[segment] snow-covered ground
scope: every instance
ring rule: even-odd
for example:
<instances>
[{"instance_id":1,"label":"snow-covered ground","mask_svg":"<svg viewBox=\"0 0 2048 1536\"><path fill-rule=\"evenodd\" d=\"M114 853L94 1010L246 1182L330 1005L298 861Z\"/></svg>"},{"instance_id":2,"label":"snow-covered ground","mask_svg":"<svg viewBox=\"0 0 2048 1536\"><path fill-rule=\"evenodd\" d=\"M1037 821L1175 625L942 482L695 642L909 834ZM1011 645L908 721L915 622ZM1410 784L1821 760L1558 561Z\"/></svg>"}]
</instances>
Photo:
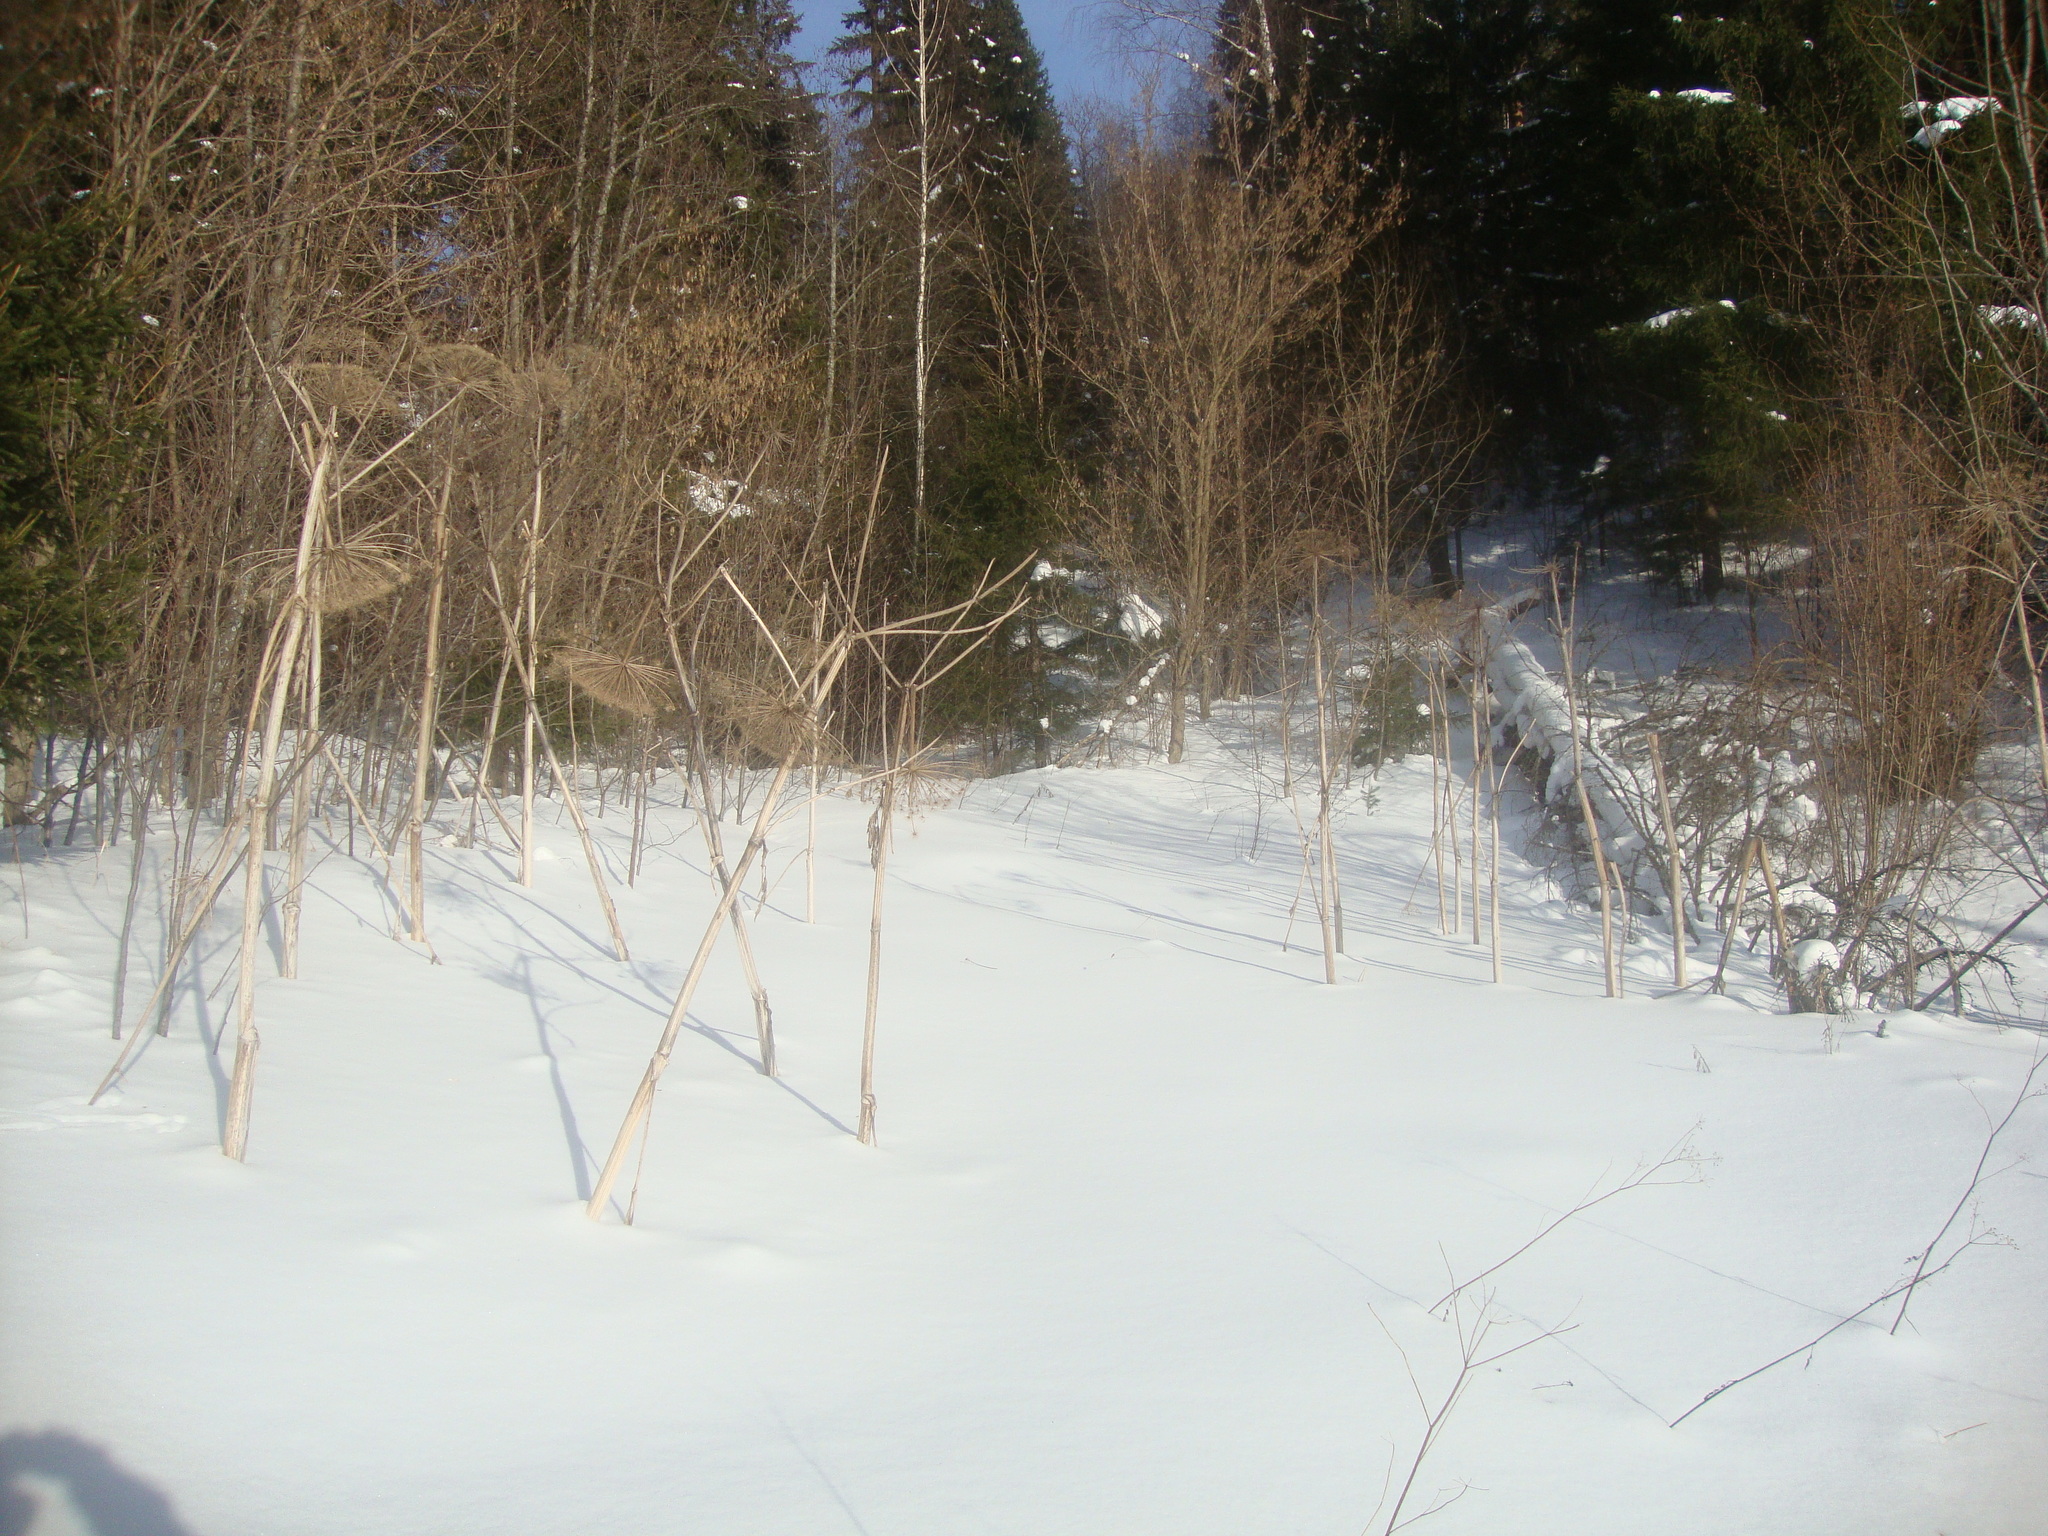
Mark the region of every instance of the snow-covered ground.
<instances>
[{"instance_id":1,"label":"snow-covered ground","mask_svg":"<svg viewBox=\"0 0 2048 1536\"><path fill-rule=\"evenodd\" d=\"M1349 955L1328 987L1301 879L1298 835L1243 717L1225 710L1181 764L1054 770L980 782L901 826L889 869L878 1076L880 1147L853 1138L869 905L865 802L829 797L821 808L817 924L804 923L799 817L778 830L755 940L774 1008L782 1077L755 1071L752 1011L728 945L699 996L657 1101L631 1228L581 1209L712 902L690 813L658 803L647 865L618 903L635 959L614 961L572 828L549 808L535 888L518 888L506 853L433 846L428 910L438 965L398 940L373 867L330 850L312 877L299 981L261 980L262 1052L247 1165L216 1151L232 1038L234 913L225 902L163 1037L95 1107L129 853L60 847L0 868L0 1160L7 1238L0 1252L0 1532L110 1536L479 1536L494 1534L1257 1536L1382 1530L1459 1367L1460 1326L1486 1356L1441 1424L1399 1518L1454 1499L1420 1530L1546 1536L2021 1536L2048 1528L2048 1103L2023 1105L1935 1257L1981 1239L1920 1291L1895 1334L1896 1300L1801 1348L1905 1279L1951 1213L2043 1041L2034 1031L1929 1015L1785 1016L1758 963L1738 957L1730 997L1666 996L1668 952L1652 933L1629 959L1629 998L1603 999L1596 926L1506 843L1506 984L1470 940L1438 932L1426 761L1411 760L1346 800L1339 831ZM1437 1298L1674 1148L1680 1160L1560 1226L1442 1310ZM129 1010L146 994L163 942L151 887ZM2041 1018L2041 918L2022 935L2020 990ZM621 875L628 828L615 806L597 836ZM1716 1389L1792 1350L1792 1357L1674 1422Z\"/></svg>"}]
</instances>

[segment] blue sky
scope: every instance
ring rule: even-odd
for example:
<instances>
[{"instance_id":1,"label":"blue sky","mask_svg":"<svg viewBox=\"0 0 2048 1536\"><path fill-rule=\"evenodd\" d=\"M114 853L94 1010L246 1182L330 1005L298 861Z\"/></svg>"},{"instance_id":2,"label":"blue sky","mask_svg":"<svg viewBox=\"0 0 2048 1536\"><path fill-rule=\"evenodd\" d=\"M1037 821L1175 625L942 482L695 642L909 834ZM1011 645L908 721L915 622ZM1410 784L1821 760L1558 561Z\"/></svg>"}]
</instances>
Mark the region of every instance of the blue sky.
<instances>
[{"instance_id":1,"label":"blue sky","mask_svg":"<svg viewBox=\"0 0 2048 1536\"><path fill-rule=\"evenodd\" d=\"M1112 0L1017 0L1025 25L1044 59L1057 104L1069 112L1090 96L1102 96L1121 103L1131 93L1123 66L1102 23ZM846 0L794 0L803 27L791 48L798 60L820 60L841 31L841 18L851 7Z\"/></svg>"}]
</instances>

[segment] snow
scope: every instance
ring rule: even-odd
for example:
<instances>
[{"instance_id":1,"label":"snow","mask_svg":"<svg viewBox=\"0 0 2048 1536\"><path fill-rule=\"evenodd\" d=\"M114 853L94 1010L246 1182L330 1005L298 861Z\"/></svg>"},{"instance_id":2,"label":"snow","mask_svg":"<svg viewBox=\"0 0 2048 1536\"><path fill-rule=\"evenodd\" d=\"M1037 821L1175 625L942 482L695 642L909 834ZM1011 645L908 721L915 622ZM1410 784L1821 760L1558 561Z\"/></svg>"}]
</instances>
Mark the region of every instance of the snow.
<instances>
[{"instance_id":1,"label":"snow","mask_svg":"<svg viewBox=\"0 0 2048 1536\"><path fill-rule=\"evenodd\" d=\"M1901 107L1901 115L1910 120L1918 120L1922 125L1911 137L1910 142L1922 148L1931 148L1962 127L1965 122L1983 112L1999 110L1999 103L1995 97L1951 97L1938 102L1914 101Z\"/></svg>"},{"instance_id":2,"label":"snow","mask_svg":"<svg viewBox=\"0 0 2048 1536\"><path fill-rule=\"evenodd\" d=\"M260 982L263 1042L248 1163L217 1153L234 912L217 915L163 1037L96 1106L129 848L33 847L0 880L0 1167L10 1239L0 1251L0 1507L23 1533L450 1536L566 1532L940 1536L979 1531L1234 1536L1379 1529L1423 1433L1408 1366L1433 1405L1456 1379L1457 1333L1430 1305L1644 1162L1690 1145L1668 1177L1584 1211L1489 1277L1494 1348L1530 1346L1475 1373L1417 1479L1419 1499L1470 1489L1425 1524L1431 1532L2029 1534L2048 1500L2048 1213L2025 1155L2048 1149L2048 1112L2024 1106L1990 1163L1977 1214L2016 1246L1986 1241L1920 1290L1896 1336L1887 1306L1677 1420L1714 1389L1807 1342L1904 1279L1970 1181L1987 1124L2020 1090L2040 1036L1948 1014L1786 1016L1758 958L1736 949L1728 997L1668 993L1668 938L1649 932L1627 950L1628 999L1603 999L1596 920L1518 853L1528 806L1514 802L1503 835L1507 984L1491 985L1485 950L1437 930L1426 761L1410 760L1340 795L1337 835L1349 944L1337 986L1323 986L1313 909L1294 906L1302 857L1269 715L1224 704L1171 768L1124 739L1105 765L962 783L899 830L888 870L875 1149L853 1139L868 912L867 803L837 794L821 802L817 924L804 923L800 814L781 823L753 939L774 1004L782 1078L755 1072L751 1004L722 950L658 1096L631 1228L581 1209L712 899L689 816L659 787L638 885L623 886L627 817L595 819L635 959L613 960L573 829L550 805L531 891L503 849L444 847L467 808L445 803L429 841L429 929L440 963L392 938L386 885L336 829L311 878L300 980ZM146 994L162 939L152 852L128 1006ZM1540 640L1529 639L1513 685L1540 720ZM2029 952L2016 982L2037 1020L2048 964ZM1526 558L1474 548L1475 580Z\"/></svg>"},{"instance_id":3,"label":"snow","mask_svg":"<svg viewBox=\"0 0 2048 1536\"><path fill-rule=\"evenodd\" d=\"M1136 593L1126 592L1119 595L1117 625L1120 632L1127 638L1134 640L1152 639L1162 633L1165 627L1165 617L1158 607Z\"/></svg>"},{"instance_id":4,"label":"snow","mask_svg":"<svg viewBox=\"0 0 2048 1536\"><path fill-rule=\"evenodd\" d=\"M1959 96L1944 99L1938 102L1915 101L1901 108L1901 115L1909 120L1963 122L1983 112L1999 110L1999 103L1995 97L1973 97Z\"/></svg>"},{"instance_id":5,"label":"snow","mask_svg":"<svg viewBox=\"0 0 2048 1536\"><path fill-rule=\"evenodd\" d=\"M1579 724L1569 691L1542 666L1533 652L1513 631L1512 614L1517 604L1512 600L1484 611L1489 650L1488 675L1501 718L1530 744L1539 762L1547 766L1544 798L1553 803L1573 793L1581 776L1606 848L1617 851L1641 845L1644 836L1628 809L1625 775Z\"/></svg>"},{"instance_id":6,"label":"snow","mask_svg":"<svg viewBox=\"0 0 2048 1536\"><path fill-rule=\"evenodd\" d=\"M2013 326L2031 332L2037 336L2048 336L2048 329L2039 313L2030 307L2019 305L1988 305L1979 307L1978 314L1989 324L1997 326Z\"/></svg>"},{"instance_id":7,"label":"snow","mask_svg":"<svg viewBox=\"0 0 2048 1536\"><path fill-rule=\"evenodd\" d=\"M1057 566L1046 560L1040 558L1033 567L1029 579L1035 582L1054 581L1071 586L1080 592L1099 592L1105 584L1101 574L1089 570Z\"/></svg>"},{"instance_id":8,"label":"snow","mask_svg":"<svg viewBox=\"0 0 2048 1536\"><path fill-rule=\"evenodd\" d=\"M1715 105L1733 105L1737 99L1734 92L1722 88L1694 87L1677 90L1672 93L1673 99L1688 101L1696 104ZM1662 99L1664 93L1658 89L1649 89L1646 94L1650 100ZM1675 16L1671 19L1675 22L1683 20Z\"/></svg>"},{"instance_id":9,"label":"snow","mask_svg":"<svg viewBox=\"0 0 2048 1536\"><path fill-rule=\"evenodd\" d=\"M699 513L715 520L737 518L751 515L752 507L739 499L745 488L741 481L718 478L688 469L685 473L687 494L691 504Z\"/></svg>"},{"instance_id":10,"label":"snow","mask_svg":"<svg viewBox=\"0 0 2048 1536\"><path fill-rule=\"evenodd\" d=\"M1667 328L1674 322L1697 315L1705 306L1681 306L1653 316L1640 323L1647 328L1660 330ZM1738 307L1732 300L1722 299L1715 301L1715 306L1732 311Z\"/></svg>"},{"instance_id":11,"label":"snow","mask_svg":"<svg viewBox=\"0 0 2048 1536\"><path fill-rule=\"evenodd\" d=\"M1790 949L1790 960L1793 968L1800 976L1808 976L1817 970L1830 969L1839 965L1842 957L1837 947L1829 941L1810 939L1795 943Z\"/></svg>"}]
</instances>

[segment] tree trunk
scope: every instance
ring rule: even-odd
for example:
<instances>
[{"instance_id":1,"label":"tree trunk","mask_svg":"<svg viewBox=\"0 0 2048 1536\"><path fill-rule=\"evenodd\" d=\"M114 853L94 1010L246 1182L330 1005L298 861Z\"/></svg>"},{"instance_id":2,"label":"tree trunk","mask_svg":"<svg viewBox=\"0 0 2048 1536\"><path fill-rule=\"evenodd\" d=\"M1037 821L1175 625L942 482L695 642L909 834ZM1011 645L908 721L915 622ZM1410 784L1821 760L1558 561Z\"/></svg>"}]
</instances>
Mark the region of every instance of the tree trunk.
<instances>
[{"instance_id":1,"label":"tree trunk","mask_svg":"<svg viewBox=\"0 0 2048 1536\"><path fill-rule=\"evenodd\" d=\"M1700 593L1702 600L1708 603L1714 603L1724 590L1725 575L1722 526L1718 510L1710 505L1705 508L1699 548L1701 566Z\"/></svg>"},{"instance_id":2,"label":"tree trunk","mask_svg":"<svg viewBox=\"0 0 2048 1536\"><path fill-rule=\"evenodd\" d=\"M1461 589L1453 567L1450 537L1447 531L1432 533L1426 541L1425 554L1430 575L1432 592L1439 598L1449 598Z\"/></svg>"},{"instance_id":3,"label":"tree trunk","mask_svg":"<svg viewBox=\"0 0 2048 1536\"><path fill-rule=\"evenodd\" d=\"M33 735L17 723L11 722L6 726L6 752L4 765L0 765L0 799L4 799L4 821L6 826L20 826L27 823L29 805L33 798Z\"/></svg>"}]
</instances>

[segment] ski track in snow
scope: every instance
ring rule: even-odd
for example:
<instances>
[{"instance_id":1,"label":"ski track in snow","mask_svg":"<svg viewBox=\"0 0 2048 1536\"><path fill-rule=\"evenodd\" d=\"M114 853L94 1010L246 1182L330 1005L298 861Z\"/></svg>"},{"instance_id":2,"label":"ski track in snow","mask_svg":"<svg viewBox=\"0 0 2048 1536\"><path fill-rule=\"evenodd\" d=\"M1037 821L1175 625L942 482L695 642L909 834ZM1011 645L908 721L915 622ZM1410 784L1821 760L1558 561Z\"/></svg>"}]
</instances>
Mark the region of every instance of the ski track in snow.
<instances>
[{"instance_id":1,"label":"ski track in snow","mask_svg":"<svg viewBox=\"0 0 2048 1536\"><path fill-rule=\"evenodd\" d=\"M52 848L0 880L0 1154L8 1239L0 1255L0 1528L43 1536L313 1536L501 1533L1234 1536L1363 1530L1423 1428L1401 1352L1433 1404L1454 1377L1456 1337L1426 1306L1697 1126L1698 1179L1627 1192L1574 1219L1489 1279L1499 1346L1568 1328L1477 1373L1416 1483L1422 1503L1470 1485L1426 1530L1620 1536L2032 1534L2048 1508L2047 1111L2028 1105L1994 1155L1977 1214L2017 1246L1982 1245L1920 1291L1898 1336L1888 1306L1668 1428L1705 1393L1805 1341L1900 1281L1966 1185L1986 1130L2024 1078L2038 1035L1937 1014L1827 1022L1781 1014L1760 962L1737 954L1728 997L1668 996L1668 950L1653 926L1630 952L1627 1000L1602 999L1597 927L1504 837L1506 985L1491 985L1487 950L1438 929L1425 762L1397 766L1344 803L1338 839L1349 944L1336 987L1323 987L1314 909L1295 913L1300 847L1285 804L1252 790L1276 765L1241 713L1222 709L1180 766L1050 770L983 782L899 828L890 866L878 1066L880 1149L853 1141L869 880L861 802L823 802L817 926L804 926L799 817L777 831L755 942L774 1006L782 1079L757 1074L751 1005L724 945L658 1095L631 1229L581 1211L711 901L688 814L658 805L638 889L624 890L625 818L597 821L635 959L612 960L572 827L547 807L534 890L514 886L505 853L430 845L429 927L441 964L391 939L387 891L370 864L325 851L308 893L300 981L260 966L261 1053L248 1164L220 1158L237 918L227 902L176 990L171 1024L97 1106L128 851ZM126 992L133 1025L165 940L150 886ZM2018 985L2039 1018L2048 919L2033 920Z\"/></svg>"}]
</instances>

